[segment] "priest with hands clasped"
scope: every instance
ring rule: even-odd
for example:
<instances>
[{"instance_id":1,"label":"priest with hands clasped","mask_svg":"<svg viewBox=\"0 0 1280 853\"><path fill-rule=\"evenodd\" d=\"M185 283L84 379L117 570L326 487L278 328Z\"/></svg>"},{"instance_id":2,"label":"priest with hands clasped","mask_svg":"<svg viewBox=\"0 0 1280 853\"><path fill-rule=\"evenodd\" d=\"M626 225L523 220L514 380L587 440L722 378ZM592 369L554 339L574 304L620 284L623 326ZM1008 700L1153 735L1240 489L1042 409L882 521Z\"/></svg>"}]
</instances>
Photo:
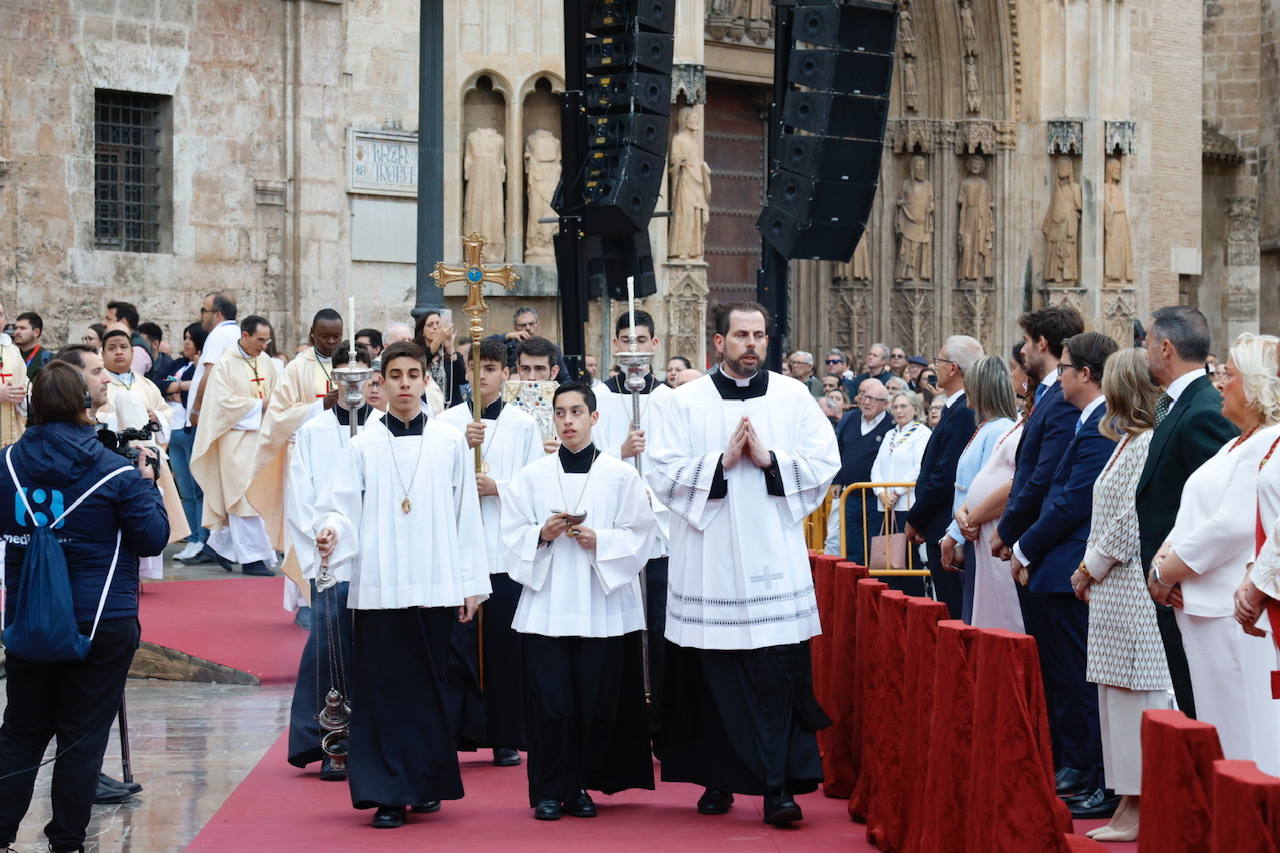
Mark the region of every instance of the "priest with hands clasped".
<instances>
[{"instance_id":1,"label":"priest with hands clasped","mask_svg":"<svg viewBox=\"0 0 1280 853\"><path fill-rule=\"evenodd\" d=\"M367 425L353 440L321 505L314 531L318 552L334 569L351 560L348 605L352 613L351 702L348 777L353 805L358 809L377 808L372 826L393 829L404 824L407 805L419 814L439 810L441 800L463 797L458 759L446 712L446 670L453 622L470 620L490 591L488 563L472 454L462 431L430 417L423 403L427 372L425 354L416 344L404 342L391 345L382 353L381 372L389 399L387 415Z\"/></svg>"},{"instance_id":2,"label":"priest with hands clasped","mask_svg":"<svg viewBox=\"0 0 1280 853\"><path fill-rule=\"evenodd\" d=\"M644 472L655 492L671 512L667 638L661 730L655 741L664 781L694 782L707 788L697 805L702 814L724 814L731 807L734 793L764 795L763 820L780 825L803 818L794 795L813 791L823 776L815 732L830 722L812 694L808 640L821 632L803 528L804 518L820 505L841 463L833 431L806 385L762 368L769 341L767 311L757 303L733 303L718 311L714 344L723 361L716 370L655 401L648 451L655 463Z\"/></svg>"}]
</instances>

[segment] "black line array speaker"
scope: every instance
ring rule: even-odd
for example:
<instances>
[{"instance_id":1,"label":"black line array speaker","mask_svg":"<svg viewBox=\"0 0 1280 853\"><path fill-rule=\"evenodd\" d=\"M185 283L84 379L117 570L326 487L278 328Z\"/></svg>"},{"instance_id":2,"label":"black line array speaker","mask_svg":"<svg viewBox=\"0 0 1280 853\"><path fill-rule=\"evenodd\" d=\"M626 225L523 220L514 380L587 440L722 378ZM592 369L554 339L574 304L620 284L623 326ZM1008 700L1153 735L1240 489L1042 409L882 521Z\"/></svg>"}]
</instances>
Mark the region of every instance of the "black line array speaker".
<instances>
[{"instance_id":1,"label":"black line array speaker","mask_svg":"<svg viewBox=\"0 0 1280 853\"><path fill-rule=\"evenodd\" d=\"M788 66L787 91L782 107L782 143L771 154L768 202L756 224L765 239L786 257L848 261L862 235L878 189L880 161L888 112L897 24L897 10L892 0L800 0L788 13L792 15L792 50Z\"/></svg>"}]
</instances>

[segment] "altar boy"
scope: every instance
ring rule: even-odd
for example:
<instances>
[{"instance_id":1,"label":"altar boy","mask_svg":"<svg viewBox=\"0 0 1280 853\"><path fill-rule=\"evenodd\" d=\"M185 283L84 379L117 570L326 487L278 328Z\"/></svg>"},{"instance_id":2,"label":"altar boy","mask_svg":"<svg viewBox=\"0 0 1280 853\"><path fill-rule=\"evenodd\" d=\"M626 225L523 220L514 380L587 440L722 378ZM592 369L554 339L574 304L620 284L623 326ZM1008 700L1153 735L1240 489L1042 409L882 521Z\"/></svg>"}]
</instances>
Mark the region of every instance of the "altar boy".
<instances>
[{"instance_id":1,"label":"altar boy","mask_svg":"<svg viewBox=\"0 0 1280 853\"><path fill-rule=\"evenodd\" d=\"M502 535L509 575L523 586L512 627L525 635L529 797L536 820L558 820L564 812L577 817L594 817L597 809L586 789L611 793L630 788L653 788L643 681L642 631L646 621L638 577L651 550L657 523L635 468L597 449L590 435L598 417L595 394L586 384L575 382L559 387L553 399L554 419L561 445L556 452L530 464L514 476L502 499Z\"/></svg>"}]
</instances>

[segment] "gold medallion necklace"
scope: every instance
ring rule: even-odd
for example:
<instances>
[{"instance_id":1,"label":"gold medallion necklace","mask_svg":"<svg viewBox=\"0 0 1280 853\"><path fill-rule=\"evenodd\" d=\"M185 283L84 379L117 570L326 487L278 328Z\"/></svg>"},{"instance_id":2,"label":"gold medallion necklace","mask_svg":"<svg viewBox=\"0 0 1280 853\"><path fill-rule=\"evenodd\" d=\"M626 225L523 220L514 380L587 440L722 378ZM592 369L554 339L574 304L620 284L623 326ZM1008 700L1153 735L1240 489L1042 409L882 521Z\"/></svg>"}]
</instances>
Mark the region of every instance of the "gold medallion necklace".
<instances>
[{"instance_id":1,"label":"gold medallion necklace","mask_svg":"<svg viewBox=\"0 0 1280 853\"><path fill-rule=\"evenodd\" d=\"M392 432L387 429L389 447L391 454L391 463L402 492L402 499L400 503L400 508L404 514L409 514L412 509L412 504L410 493L420 467L423 448L425 444L425 423L424 431L420 438L418 453L412 475L407 486L405 486L396 458ZM392 417L397 417L393 414L388 413ZM416 420L419 415L412 420Z\"/></svg>"}]
</instances>

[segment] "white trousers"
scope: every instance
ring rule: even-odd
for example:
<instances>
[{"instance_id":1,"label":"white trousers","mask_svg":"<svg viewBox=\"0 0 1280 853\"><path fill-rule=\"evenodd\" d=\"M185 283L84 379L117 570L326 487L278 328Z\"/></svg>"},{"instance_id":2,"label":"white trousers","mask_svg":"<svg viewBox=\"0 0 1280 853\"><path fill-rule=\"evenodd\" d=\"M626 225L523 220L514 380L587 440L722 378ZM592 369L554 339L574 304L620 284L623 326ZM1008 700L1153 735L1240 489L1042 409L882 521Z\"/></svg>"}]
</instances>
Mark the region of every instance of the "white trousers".
<instances>
[{"instance_id":1,"label":"white trousers","mask_svg":"<svg viewBox=\"0 0 1280 853\"><path fill-rule=\"evenodd\" d=\"M262 560L268 568L275 567L277 563L277 556L271 544L263 520L257 516L240 516L232 514L228 516L228 525L210 532L207 544L217 553L231 562L242 564Z\"/></svg>"},{"instance_id":2,"label":"white trousers","mask_svg":"<svg viewBox=\"0 0 1280 853\"><path fill-rule=\"evenodd\" d=\"M1276 666L1276 652L1271 637L1252 637L1245 634L1232 616L1204 617L1189 615L1178 609L1175 613L1181 633L1190 671L1197 718L1216 727L1225 759L1253 760L1261 771L1280 776L1280 701L1272 699L1270 687L1271 672ZM1258 627L1270 630L1264 615Z\"/></svg>"},{"instance_id":3,"label":"white trousers","mask_svg":"<svg viewBox=\"0 0 1280 853\"><path fill-rule=\"evenodd\" d=\"M1098 688L1102 746L1106 785L1120 795L1139 795L1141 791L1142 762L1140 729L1142 713L1147 709L1164 709L1170 706L1168 691L1139 691L1099 684Z\"/></svg>"}]
</instances>

